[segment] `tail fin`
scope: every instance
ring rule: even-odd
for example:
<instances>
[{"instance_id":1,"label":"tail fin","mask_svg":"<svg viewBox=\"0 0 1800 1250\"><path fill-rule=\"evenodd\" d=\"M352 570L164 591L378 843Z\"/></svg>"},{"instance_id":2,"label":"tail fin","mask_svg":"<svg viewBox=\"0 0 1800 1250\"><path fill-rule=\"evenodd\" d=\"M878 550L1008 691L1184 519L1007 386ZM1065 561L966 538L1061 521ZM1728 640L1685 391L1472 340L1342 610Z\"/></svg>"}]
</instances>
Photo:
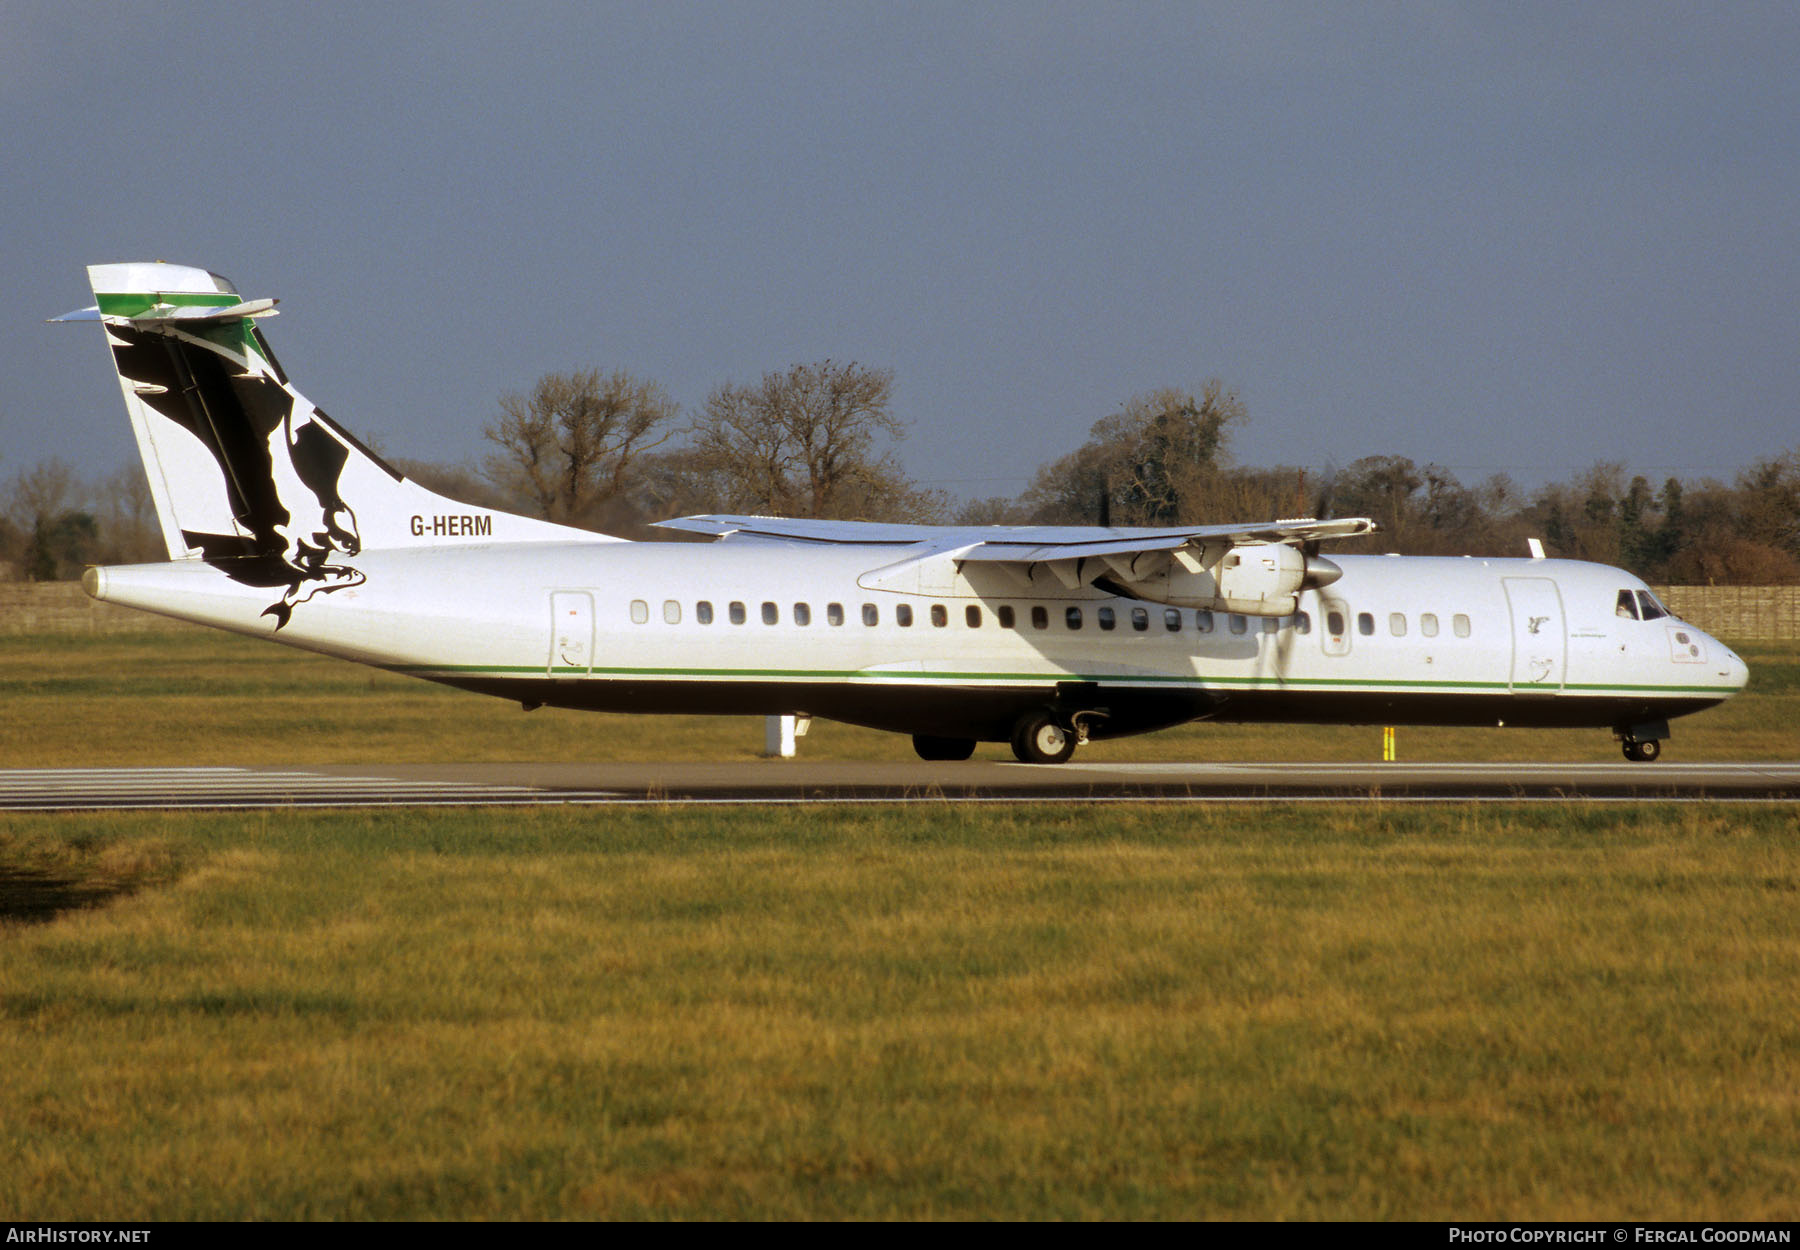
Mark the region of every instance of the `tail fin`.
<instances>
[{"instance_id":1,"label":"tail fin","mask_svg":"<svg viewBox=\"0 0 1800 1250\"><path fill-rule=\"evenodd\" d=\"M363 575L343 559L365 550L494 542L605 542L601 535L459 504L408 481L293 389L257 324L275 313L275 300L243 300L227 280L201 269L155 262L90 266L96 306L57 320L102 321L171 559L203 559L241 583L287 590L267 612L284 625L296 602L361 583Z\"/></svg>"}]
</instances>

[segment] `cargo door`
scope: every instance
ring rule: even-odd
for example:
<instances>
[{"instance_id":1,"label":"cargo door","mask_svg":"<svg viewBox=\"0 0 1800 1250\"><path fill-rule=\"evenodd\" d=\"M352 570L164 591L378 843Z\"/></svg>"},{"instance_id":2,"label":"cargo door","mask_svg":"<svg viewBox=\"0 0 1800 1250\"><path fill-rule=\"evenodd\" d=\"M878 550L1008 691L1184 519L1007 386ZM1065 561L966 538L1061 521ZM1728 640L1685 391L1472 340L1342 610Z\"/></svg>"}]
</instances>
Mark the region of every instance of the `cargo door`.
<instances>
[{"instance_id":1,"label":"cargo door","mask_svg":"<svg viewBox=\"0 0 1800 1250\"><path fill-rule=\"evenodd\" d=\"M553 592L551 596L551 643L546 675L557 677L588 676L592 669L594 638L594 608L591 594L584 592Z\"/></svg>"},{"instance_id":2,"label":"cargo door","mask_svg":"<svg viewBox=\"0 0 1800 1250\"><path fill-rule=\"evenodd\" d=\"M1503 582L1511 612L1512 642L1510 689L1515 694L1541 693L1551 695L1559 693L1565 681L1566 632L1559 590L1550 578L1504 578Z\"/></svg>"},{"instance_id":3,"label":"cargo door","mask_svg":"<svg viewBox=\"0 0 1800 1250\"><path fill-rule=\"evenodd\" d=\"M1323 598L1321 602L1321 619L1319 623L1322 648L1326 655L1337 656L1349 655L1351 648L1352 617L1348 606L1343 600Z\"/></svg>"}]
</instances>

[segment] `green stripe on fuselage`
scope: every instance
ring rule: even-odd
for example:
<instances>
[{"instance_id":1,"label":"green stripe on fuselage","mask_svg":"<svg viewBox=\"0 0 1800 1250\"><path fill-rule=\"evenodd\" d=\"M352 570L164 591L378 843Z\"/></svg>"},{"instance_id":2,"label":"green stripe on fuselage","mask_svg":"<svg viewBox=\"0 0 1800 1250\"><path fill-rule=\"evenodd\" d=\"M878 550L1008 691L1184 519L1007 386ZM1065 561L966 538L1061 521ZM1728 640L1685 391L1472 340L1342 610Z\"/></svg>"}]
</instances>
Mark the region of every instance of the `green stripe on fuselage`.
<instances>
[{"instance_id":1,"label":"green stripe on fuselage","mask_svg":"<svg viewBox=\"0 0 1800 1250\"><path fill-rule=\"evenodd\" d=\"M1181 685L1200 689L1217 688L1285 690L1436 691L1532 691L1534 687L1489 681L1332 679L1215 675L960 672L872 670L727 669L656 667L555 667L504 665L394 665L389 671L415 676L468 675L575 677L822 681L880 681L988 684L1001 683L1054 685L1065 681L1114 685ZM1539 693L1699 695L1725 695L1724 687L1686 685L1572 683L1540 689Z\"/></svg>"}]
</instances>

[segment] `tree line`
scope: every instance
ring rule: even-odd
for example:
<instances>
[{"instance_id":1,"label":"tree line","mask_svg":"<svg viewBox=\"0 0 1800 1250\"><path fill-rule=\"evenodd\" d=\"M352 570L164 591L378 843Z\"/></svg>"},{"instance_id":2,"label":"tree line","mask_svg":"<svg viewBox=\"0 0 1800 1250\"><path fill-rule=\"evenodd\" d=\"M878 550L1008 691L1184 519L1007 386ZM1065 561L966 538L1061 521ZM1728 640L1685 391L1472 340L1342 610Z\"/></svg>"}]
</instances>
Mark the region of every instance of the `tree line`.
<instances>
[{"instance_id":1,"label":"tree line","mask_svg":"<svg viewBox=\"0 0 1800 1250\"><path fill-rule=\"evenodd\" d=\"M1236 464L1230 438L1249 418L1243 401L1215 378L1196 390L1148 390L1095 421L1083 445L1039 467L1023 494L959 502L908 477L896 456L906 428L893 409L893 371L825 360L714 388L699 411L686 416L661 385L618 369L546 374L525 392L505 394L482 429L490 451L478 464L394 460L396 467L430 488L464 501L630 537L650 537L652 521L689 513L726 512L921 523L1157 526L1305 516L1372 516L1385 530L1374 549L1411 554L1522 555L1529 537L1541 538L1550 554L1617 565L1659 584L1779 584L1800 582L1800 447L1747 466L1730 482L1630 476L1622 463L1601 463L1527 492L1502 473L1466 485L1448 468L1395 455L1373 455L1329 469ZM88 484L57 460L15 474L0 501L0 577L33 580L77 578L85 564L158 560L165 554L143 476L135 466Z\"/></svg>"}]
</instances>

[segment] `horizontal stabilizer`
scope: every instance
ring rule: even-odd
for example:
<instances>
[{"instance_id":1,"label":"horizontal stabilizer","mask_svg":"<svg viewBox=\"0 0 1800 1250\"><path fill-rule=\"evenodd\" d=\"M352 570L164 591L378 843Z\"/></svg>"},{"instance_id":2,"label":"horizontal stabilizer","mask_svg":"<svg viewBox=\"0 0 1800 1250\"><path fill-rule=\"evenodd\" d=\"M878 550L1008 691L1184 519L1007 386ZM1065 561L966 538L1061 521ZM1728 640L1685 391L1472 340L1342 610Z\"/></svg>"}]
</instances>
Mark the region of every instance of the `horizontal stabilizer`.
<instances>
[{"instance_id":1,"label":"horizontal stabilizer","mask_svg":"<svg viewBox=\"0 0 1800 1250\"><path fill-rule=\"evenodd\" d=\"M215 323L268 317L278 315L275 298L225 304L213 303L190 305L174 303L156 303L145 309L128 314L105 313L98 305L74 311L48 320L55 322L109 321L117 324L150 325L159 322L177 322L185 324Z\"/></svg>"},{"instance_id":2,"label":"horizontal stabilizer","mask_svg":"<svg viewBox=\"0 0 1800 1250\"><path fill-rule=\"evenodd\" d=\"M199 323L258 318L276 315L276 299L260 299L223 305L204 305L198 306L170 303L159 303L143 311L119 318L135 324L144 324L162 321L192 322Z\"/></svg>"}]
</instances>

